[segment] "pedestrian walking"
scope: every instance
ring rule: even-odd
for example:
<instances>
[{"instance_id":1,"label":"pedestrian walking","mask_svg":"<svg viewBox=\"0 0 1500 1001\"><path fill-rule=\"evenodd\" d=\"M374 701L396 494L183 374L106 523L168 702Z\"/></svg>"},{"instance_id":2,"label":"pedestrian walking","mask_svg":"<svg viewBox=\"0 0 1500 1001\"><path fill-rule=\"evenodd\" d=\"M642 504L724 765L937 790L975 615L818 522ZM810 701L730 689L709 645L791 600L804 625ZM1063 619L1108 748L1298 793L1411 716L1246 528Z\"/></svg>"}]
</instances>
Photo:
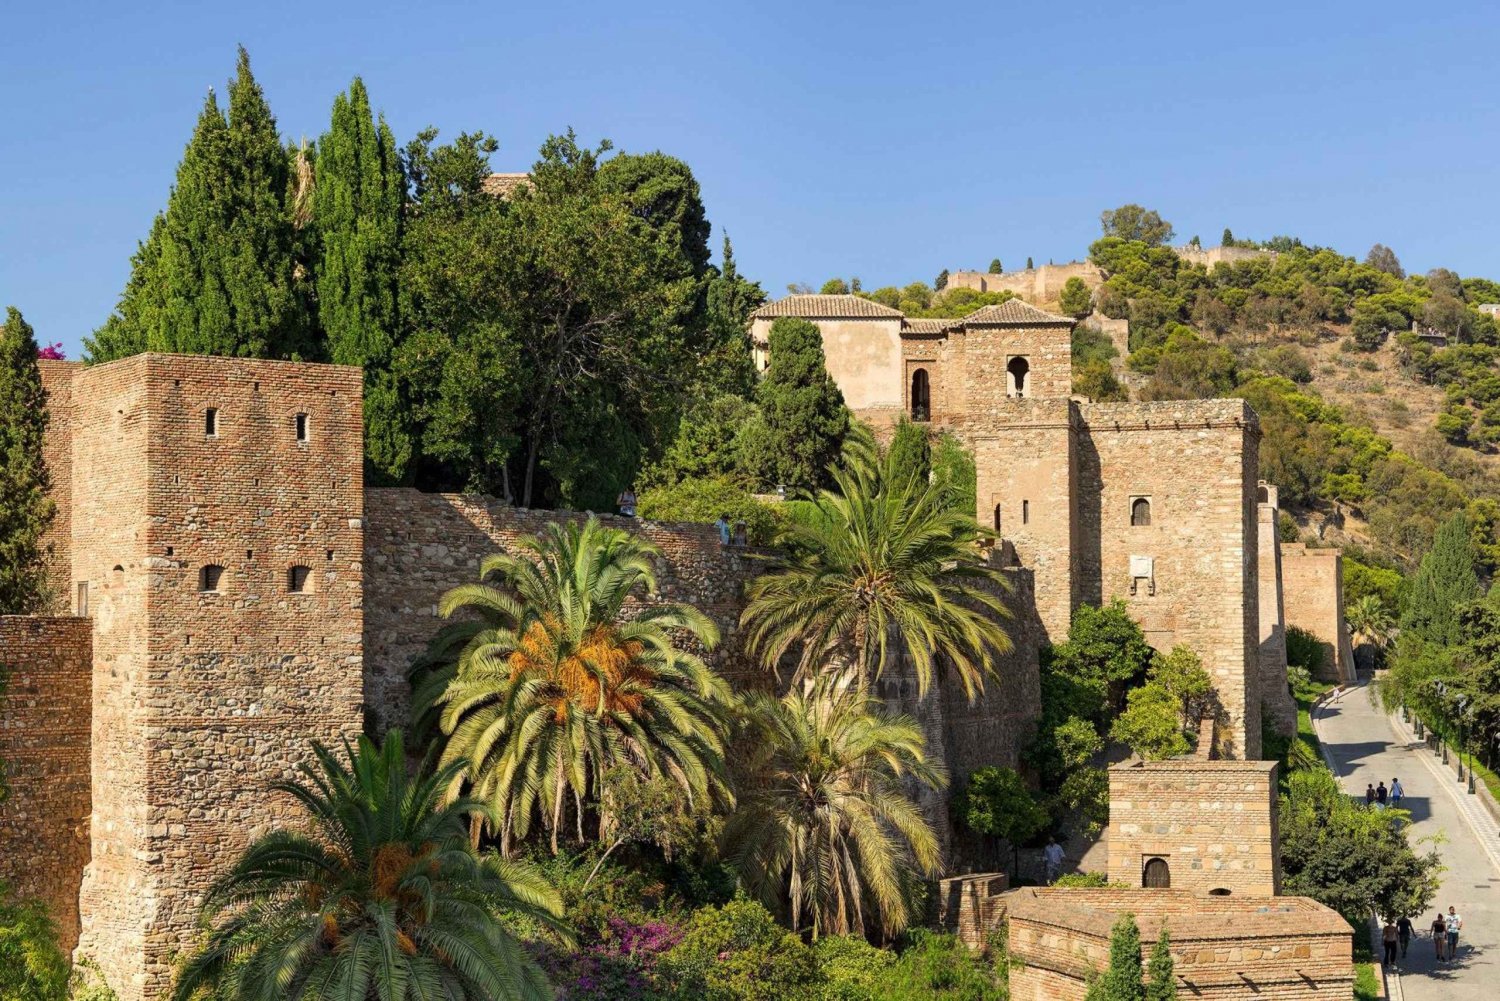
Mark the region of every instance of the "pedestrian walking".
<instances>
[{"instance_id":1,"label":"pedestrian walking","mask_svg":"<svg viewBox=\"0 0 1500 1001\"><path fill-rule=\"evenodd\" d=\"M1440 961L1444 959L1444 952L1446 941L1446 925L1443 915L1440 910L1431 925L1432 938L1434 942L1436 959Z\"/></svg>"},{"instance_id":2,"label":"pedestrian walking","mask_svg":"<svg viewBox=\"0 0 1500 1001\"><path fill-rule=\"evenodd\" d=\"M1386 808L1389 792L1383 781L1379 785L1376 791L1376 808L1382 810Z\"/></svg>"},{"instance_id":3,"label":"pedestrian walking","mask_svg":"<svg viewBox=\"0 0 1500 1001\"><path fill-rule=\"evenodd\" d=\"M1399 939L1398 928L1388 917L1382 930L1383 956L1382 965L1386 967L1393 966L1396 961Z\"/></svg>"},{"instance_id":4,"label":"pedestrian walking","mask_svg":"<svg viewBox=\"0 0 1500 1001\"><path fill-rule=\"evenodd\" d=\"M1393 807L1399 809L1404 798L1404 789L1400 783L1398 778L1393 778L1392 784L1390 788L1390 796Z\"/></svg>"},{"instance_id":5,"label":"pedestrian walking","mask_svg":"<svg viewBox=\"0 0 1500 1001\"><path fill-rule=\"evenodd\" d=\"M1402 915L1396 922L1398 932L1400 959L1405 960L1413 930L1413 925L1409 917Z\"/></svg>"},{"instance_id":6,"label":"pedestrian walking","mask_svg":"<svg viewBox=\"0 0 1500 1001\"><path fill-rule=\"evenodd\" d=\"M1456 952L1460 931L1462 927L1462 919L1454 907L1450 906L1446 921L1447 957L1452 962L1456 957Z\"/></svg>"},{"instance_id":7,"label":"pedestrian walking","mask_svg":"<svg viewBox=\"0 0 1500 1001\"><path fill-rule=\"evenodd\" d=\"M1064 859L1064 851L1052 836L1049 840L1043 851L1046 884L1050 886L1057 881Z\"/></svg>"},{"instance_id":8,"label":"pedestrian walking","mask_svg":"<svg viewBox=\"0 0 1500 1001\"><path fill-rule=\"evenodd\" d=\"M719 533L721 544L725 546L729 546L731 539L731 525L729 520L729 516L726 512L715 522L715 526Z\"/></svg>"},{"instance_id":9,"label":"pedestrian walking","mask_svg":"<svg viewBox=\"0 0 1500 1001\"><path fill-rule=\"evenodd\" d=\"M1367 807L1371 806L1375 802L1376 796L1376 792L1373 785L1367 783L1367 789L1365 795Z\"/></svg>"}]
</instances>

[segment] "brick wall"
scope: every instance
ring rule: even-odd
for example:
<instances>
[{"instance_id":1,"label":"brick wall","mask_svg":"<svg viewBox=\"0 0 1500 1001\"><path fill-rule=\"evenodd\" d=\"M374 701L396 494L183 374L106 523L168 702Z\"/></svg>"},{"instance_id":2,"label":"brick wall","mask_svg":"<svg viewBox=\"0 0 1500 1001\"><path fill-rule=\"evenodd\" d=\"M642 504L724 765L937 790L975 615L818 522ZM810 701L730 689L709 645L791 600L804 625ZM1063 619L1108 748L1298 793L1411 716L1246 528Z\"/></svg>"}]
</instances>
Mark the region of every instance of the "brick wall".
<instances>
[{"instance_id":1,"label":"brick wall","mask_svg":"<svg viewBox=\"0 0 1500 1001\"><path fill-rule=\"evenodd\" d=\"M217 358L145 355L85 370L74 380L79 404L74 437L75 481L90 488L75 495L74 576L88 584L95 625L94 850L82 893L81 953L94 957L124 1001L160 996L169 985L173 959L191 941L203 892L252 838L292 812L289 799L269 793L270 784L291 777L315 738L333 745L359 732L361 723L363 514L361 376L356 368ZM223 568L216 588L200 590L202 567ZM310 570L303 590L290 588L293 566ZM298 414L307 417L305 441L298 438ZM213 434L206 427L207 409L217 410Z\"/></svg>"},{"instance_id":2,"label":"brick wall","mask_svg":"<svg viewBox=\"0 0 1500 1001\"><path fill-rule=\"evenodd\" d=\"M1068 889L1027 888L1010 892L1000 899L1008 918L1010 956L1017 961L1010 974L1012 1001L1083 1001L1087 976L1108 966L1110 928L1121 913L1133 913L1140 928L1145 957L1165 926L1169 933L1179 994L1196 998L1283 1001L1347 1001L1353 988L1352 930L1335 912L1307 898L1206 897L1170 890Z\"/></svg>"},{"instance_id":3,"label":"brick wall","mask_svg":"<svg viewBox=\"0 0 1500 1001\"><path fill-rule=\"evenodd\" d=\"M1261 697L1264 717L1282 737L1296 734L1297 711L1288 686L1282 582L1281 549L1278 532L1278 509L1275 502L1275 487L1260 483L1257 494L1265 496L1258 504L1258 609L1260 641L1259 653Z\"/></svg>"},{"instance_id":4,"label":"brick wall","mask_svg":"<svg viewBox=\"0 0 1500 1001\"><path fill-rule=\"evenodd\" d=\"M1071 393L1071 322L1044 326L966 326L963 338L951 338L946 370L947 382L957 394L952 407L953 412L974 415L987 415L1010 398L1006 368L1015 357L1025 357L1028 366L1023 395L1029 398L1046 399L1066 399Z\"/></svg>"},{"instance_id":5,"label":"brick wall","mask_svg":"<svg viewBox=\"0 0 1500 1001\"><path fill-rule=\"evenodd\" d=\"M1311 549L1300 543L1289 543L1281 546L1285 626L1305 629L1322 641L1324 648L1323 669L1316 675L1320 680L1348 682L1354 679L1353 656L1345 617L1342 587L1342 559L1340 550L1329 548Z\"/></svg>"},{"instance_id":6,"label":"brick wall","mask_svg":"<svg viewBox=\"0 0 1500 1001\"><path fill-rule=\"evenodd\" d=\"M1213 682L1228 719L1220 729L1221 751L1231 757L1258 757L1260 750L1258 563L1255 499L1259 429L1253 412L1239 399L1120 404L1094 403L1079 406L1088 433L1077 440L1081 450L1077 488L1080 550L1076 557L1081 601L1094 604L1122 597L1154 647L1164 651L1180 643L1196 651ZM1149 504L1150 525L1132 525L1133 505L1142 498Z\"/></svg>"},{"instance_id":7,"label":"brick wall","mask_svg":"<svg viewBox=\"0 0 1500 1001\"><path fill-rule=\"evenodd\" d=\"M91 677L91 624L87 619L0 616L0 754L11 795L0 804L0 877L18 897L44 901L57 924L65 949L78 941L78 888L89 856Z\"/></svg>"},{"instance_id":8,"label":"brick wall","mask_svg":"<svg viewBox=\"0 0 1500 1001\"><path fill-rule=\"evenodd\" d=\"M1109 881L1139 888L1147 860L1160 857L1168 863L1171 887L1203 893L1227 889L1235 895L1272 896L1280 890L1276 797L1276 762L1177 759L1155 762L1128 762L1110 767Z\"/></svg>"}]
</instances>

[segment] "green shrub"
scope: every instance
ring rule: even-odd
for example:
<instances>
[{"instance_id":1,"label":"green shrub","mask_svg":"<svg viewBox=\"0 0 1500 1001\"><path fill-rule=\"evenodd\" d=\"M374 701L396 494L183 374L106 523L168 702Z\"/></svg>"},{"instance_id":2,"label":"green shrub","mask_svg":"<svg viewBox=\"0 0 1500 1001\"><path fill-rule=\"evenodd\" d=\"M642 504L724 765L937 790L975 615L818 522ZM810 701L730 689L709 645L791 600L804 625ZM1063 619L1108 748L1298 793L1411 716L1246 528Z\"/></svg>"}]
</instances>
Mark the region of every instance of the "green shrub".
<instances>
[{"instance_id":1,"label":"green shrub","mask_svg":"<svg viewBox=\"0 0 1500 1001\"><path fill-rule=\"evenodd\" d=\"M1095 872L1081 872L1060 875L1053 885L1057 887L1072 888L1103 888L1111 885L1105 873Z\"/></svg>"},{"instance_id":2,"label":"green shrub","mask_svg":"<svg viewBox=\"0 0 1500 1001\"><path fill-rule=\"evenodd\" d=\"M731 522L746 521L749 543L756 545L768 545L774 540L778 521L770 506L758 500L746 490L724 478L705 479L687 479L670 486L652 487L639 496L637 510L640 517L649 520L713 523L722 515L727 513Z\"/></svg>"},{"instance_id":3,"label":"green shrub","mask_svg":"<svg viewBox=\"0 0 1500 1001\"><path fill-rule=\"evenodd\" d=\"M1312 633L1300 627L1292 626L1286 630L1287 657L1289 668L1298 668L1315 677L1323 671L1326 658L1325 644Z\"/></svg>"},{"instance_id":4,"label":"green shrub","mask_svg":"<svg viewBox=\"0 0 1500 1001\"><path fill-rule=\"evenodd\" d=\"M687 924L682 941L661 956L655 971L664 996L675 1001L819 1001L825 980L814 951L797 936L783 928L763 906L746 898L737 898L721 907L708 906L695 912Z\"/></svg>"},{"instance_id":5,"label":"green shrub","mask_svg":"<svg viewBox=\"0 0 1500 1001\"><path fill-rule=\"evenodd\" d=\"M832 936L817 940L813 948L826 981L819 1001L868 1001L882 990L898 957L892 951L876 948L862 938L853 936Z\"/></svg>"},{"instance_id":6,"label":"green shrub","mask_svg":"<svg viewBox=\"0 0 1500 1001\"><path fill-rule=\"evenodd\" d=\"M1002 950L998 963L985 955L974 953L953 935L918 929L910 933L897 961L882 981L882 987L871 996L872 1001L1004 1001L1008 996Z\"/></svg>"},{"instance_id":7,"label":"green shrub","mask_svg":"<svg viewBox=\"0 0 1500 1001\"><path fill-rule=\"evenodd\" d=\"M55 928L42 905L35 901L12 901L4 884L0 882L0 999L7 1001L66 1001L70 974L68 958L59 947Z\"/></svg>"}]
</instances>

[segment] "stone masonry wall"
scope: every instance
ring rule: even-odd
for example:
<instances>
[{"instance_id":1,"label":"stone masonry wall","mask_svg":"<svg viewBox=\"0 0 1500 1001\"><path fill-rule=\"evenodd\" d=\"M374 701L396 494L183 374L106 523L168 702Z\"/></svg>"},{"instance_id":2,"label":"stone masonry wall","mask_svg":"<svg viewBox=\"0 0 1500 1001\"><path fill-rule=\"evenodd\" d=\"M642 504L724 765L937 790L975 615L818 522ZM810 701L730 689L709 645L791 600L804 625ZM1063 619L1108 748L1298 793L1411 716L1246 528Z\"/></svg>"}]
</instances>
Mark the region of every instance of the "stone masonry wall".
<instances>
[{"instance_id":1,"label":"stone masonry wall","mask_svg":"<svg viewBox=\"0 0 1500 1001\"><path fill-rule=\"evenodd\" d=\"M1103 283L1104 277L1099 268L1089 261L1061 264L1047 264L1032 268L993 274L975 271L959 271L950 273L947 288L966 288L982 292L1011 291L1037 305L1055 302L1068 278L1079 277L1092 290Z\"/></svg>"},{"instance_id":2,"label":"stone masonry wall","mask_svg":"<svg viewBox=\"0 0 1500 1001\"><path fill-rule=\"evenodd\" d=\"M1027 359L1028 369L1023 395L1027 398L1046 399L1067 399L1071 393L1071 325L1061 323L1048 326L970 326L961 339L951 337L945 375L951 392L958 392L949 412L977 416L990 414L1009 400L1007 365L1017 356Z\"/></svg>"},{"instance_id":3,"label":"stone masonry wall","mask_svg":"<svg viewBox=\"0 0 1500 1001\"><path fill-rule=\"evenodd\" d=\"M1342 584L1342 558L1339 550L1331 548L1310 549L1300 543L1288 543L1281 546L1285 621L1288 628L1299 627L1311 633L1323 643L1324 653L1323 669L1316 675L1320 681L1349 682L1354 679L1353 655L1344 612Z\"/></svg>"},{"instance_id":4,"label":"stone masonry wall","mask_svg":"<svg viewBox=\"0 0 1500 1001\"><path fill-rule=\"evenodd\" d=\"M1282 586L1281 549L1278 533L1278 509L1273 501L1260 501L1258 505L1257 539L1259 600L1258 607L1260 642L1259 655L1261 696L1263 717L1282 737L1296 734L1297 712L1288 685ZM1274 489L1261 484L1258 490L1274 498Z\"/></svg>"},{"instance_id":5,"label":"stone masonry wall","mask_svg":"<svg viewBox=\"0 0 1500 1001\"><path fill-rule=\"evenodd\" d=\"M73 376L81 367L80 363L43 359L38 362L43 385L46 392L49 422L43 445L43 459L51 480L50 494L56 505L56 514L43 543L51 549L47 557L50 581L54 589L53 607L60 614L75 608L76 595L71 591L73 581L71 561L72 541L73 397Z\"/></svg>"},{"instance_id":6,"label":"stone masonry wall","mask_svg":"<svg viewBox=\"0 0 1500 1001\"><path fill-rule=\"evenodd\" d=\"M1220 730L1220 752L1227 757L1257 757L1260 752L1258 565L1255 495L1259 431L1254 415L1240 399L1118 404L1085 404L1079 407L1088 433L1079 439L1078 514L1080 601L1094 605L1121 597L1155 648L1165 651L1178 644L1190 645L1213 680L1228 721ZM1139 498L1149 503L1150 525L1132 525L1132 509Z\"/></svg>"},{"instance_id":7,"label":"stone masonry wall","mask_svg":"<svg viewBox=\"0 0 1500 1001\"><path fill-rule=\"evenodd\" d=\"M357 368L236 359L146 355L85 370L75 380L76 397L91 407L75 428L75 475L91 489L78 492L73 573L89 585L96 625L94 753L95 790L94 853L83 891L81 953L96 959L123 1001L160 997L168 990L174 958L192 943L203 892L253 838L294 813L290 799L270 793L270 784L293 777L314 739L335 746L361 731L363 514L361 374ZM205 589L203 567L220 567L219 580ZM292 568L307 568L298 588L293 586ZM217 410L212 434L205 421L208 408Z\"/></svg>"},{"instance_id":8,"label":"stone masonry wall","mask_svg":"<svg viewBox=\"0 0 1500 1001\"><path fill-rule=\"evenodd\" d=\"M1169 866L1171 888L1204 893L1222 888L1238 896L1270 897L1280 892L1275 762L1175 759L1156 762L1128 762L1110 767L1109 881L1140 888L1147 860L1163 858Z\"/></svg>"},{"instance_id":9,"label":"stone masonry wall","mask_svg":"<svg viewBox=\"0 0 1500 1001\"><path fill-rule=\"evenodd\" d=\"M1008 946L1015 963L1009 980L1012 1001L1084 1001L1089 975L1108 967L1110 926L1126 911L1136 916L1146 956L1164 927L1168 929L1179 993L1184 997L1252 1001L1345 1001L1351 996L1353 976L1352 933L1347 923L1329 908L1305 898L1204 897L1175 890L1026 888L1005 894L999 899L1008 912Z\"/></svg>"},{"instance_id":10,"label":"stone masonry wall","mask_svg":"<svg viewBox=\"0 0 1500 1001\"><path fill-rule=\"evenodd\" d=\"M57 924L63 946L70 949L78 938L78 891L89 855L91 682L91 624L87 619L0 616L0 761L10 793L0 804L0 878L21 899L41 899Z\"/></svg>"}]
</instances>

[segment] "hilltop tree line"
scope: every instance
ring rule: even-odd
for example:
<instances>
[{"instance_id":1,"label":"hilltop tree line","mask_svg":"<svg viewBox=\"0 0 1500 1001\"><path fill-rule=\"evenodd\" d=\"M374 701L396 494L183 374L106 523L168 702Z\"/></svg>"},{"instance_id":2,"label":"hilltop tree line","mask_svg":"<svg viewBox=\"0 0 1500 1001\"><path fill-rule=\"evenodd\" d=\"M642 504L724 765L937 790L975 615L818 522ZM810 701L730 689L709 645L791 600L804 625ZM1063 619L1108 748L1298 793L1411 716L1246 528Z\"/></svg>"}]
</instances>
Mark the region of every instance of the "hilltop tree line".
<instances>
[{"instance_id":1,"label":"hilltop tree line","mask_svg":"<svg viewBox=\"0 0 1500 1001\"><path fill-rule=\"evenodd\" d=\"M138 248L116 311L87 342L87 361L99 363L148 350L331 362L365 366L368 469L372 482L489 492L528 506L606 507L672 439L686 401L721 391L749 394L754 376L744 324L765 294L738 274L727 237L720 266L710 264L710 223L688 165L664 153L614 153L607 140L591 148L569 131L545 141L527 179L502 197L485 190L497 141L483 132L464 132L445 143L429 128L401 147L358 79L334 101L329 128L315 144L285 144L243 49L226 107L208 94L165 207Z\"/></svg>"}]
</instances>

